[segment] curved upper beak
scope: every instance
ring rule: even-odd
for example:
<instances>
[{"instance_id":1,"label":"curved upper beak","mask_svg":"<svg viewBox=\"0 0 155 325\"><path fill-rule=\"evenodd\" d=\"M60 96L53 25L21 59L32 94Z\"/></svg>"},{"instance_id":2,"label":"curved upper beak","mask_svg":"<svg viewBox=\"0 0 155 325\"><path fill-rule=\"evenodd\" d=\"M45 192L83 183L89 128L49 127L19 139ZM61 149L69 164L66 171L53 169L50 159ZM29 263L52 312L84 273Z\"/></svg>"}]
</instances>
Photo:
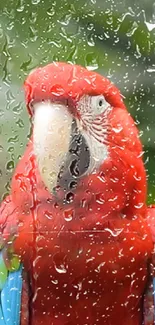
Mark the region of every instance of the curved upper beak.
<instances>
[{"instance_id":1,"label":"curved upper beak","mask_svg":"<svg viewBox=\"0 0 155 325\"><path fill-rule=\"evenodd\" d=\"M34 104L34 129L33 134L34 148L34 152L36 156L37 161L40 174L45 184L51 192L57 184L57 180L60 169L66 159L67 154L69 149L71 134L72 122L72 117L67 108L64 104L57 103L53 103L49 101Z\"/></svg>"}]
</instances>

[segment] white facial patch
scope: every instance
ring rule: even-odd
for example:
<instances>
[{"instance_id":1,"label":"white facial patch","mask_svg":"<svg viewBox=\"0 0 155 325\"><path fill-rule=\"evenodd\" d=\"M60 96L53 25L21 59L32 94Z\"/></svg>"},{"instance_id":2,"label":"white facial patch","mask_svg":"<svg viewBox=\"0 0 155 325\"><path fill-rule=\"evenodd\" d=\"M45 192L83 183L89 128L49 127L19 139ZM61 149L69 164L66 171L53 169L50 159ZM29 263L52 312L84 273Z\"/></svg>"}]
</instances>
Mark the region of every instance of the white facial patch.
<instances>
[{"instance_id":1,"label":"white facial patch","mask_svg":"<svg viewBox=\"0 0 155 325\"><path fill-rule=\"evenodd\" d=\"M87 131L83 130L80 128L82 136L84 136L85 139L89 148L90 154L90 161L88 169L86 172L86 174L92 173L93 172L97 170L101 165L108 157L108 148L106 144L100 142L91 134Z\"/></svg>"},{"instance_id":2,"label":"white facial patch","mask_svg":"<svg viewBox=\"0 0 155 325\"><path fill-rule=\"evenodd\" d=\"M108 121L108 114L111 110L111 106L105 99L103 95L93 96L86 95L82 97L78 104L78 108L81 114L81 120L76 122L82 134L85 138L87 142L90 152L90 162L89 167L86 174L91 173L99 168L102 163L108 158L108 148L107 144L108 128L109 128Z\"/></svg>"}]
</instances>

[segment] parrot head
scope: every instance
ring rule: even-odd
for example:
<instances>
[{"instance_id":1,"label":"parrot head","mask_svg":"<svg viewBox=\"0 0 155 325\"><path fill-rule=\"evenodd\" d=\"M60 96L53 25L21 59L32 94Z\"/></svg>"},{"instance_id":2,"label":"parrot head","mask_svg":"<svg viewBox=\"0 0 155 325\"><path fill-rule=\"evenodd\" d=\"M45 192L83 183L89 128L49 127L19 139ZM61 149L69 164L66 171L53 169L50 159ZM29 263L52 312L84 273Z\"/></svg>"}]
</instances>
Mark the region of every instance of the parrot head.
<instances>
[{"instance_id":1,"label":"parrot head","mask_svg":"<svg viewBox=\"0 0 155 325\"><path fill-rule=\"evenodd\" d=\"M146 190L146 179L145 172L142 160L142 147L139 138L138 131L123 102L122 97L118 89L107 79L95 72L89 71L81 66L64 63L56 62L32 71L26 80L24 85L25 89L26 103L29 112L33 119L33 148L40 176L49 192L65 204L72 203L92 209L97 205L97 209L107 211L110 213L115 210L129 216L144 212L145 208Z\"/></svg>"}]
</instances>

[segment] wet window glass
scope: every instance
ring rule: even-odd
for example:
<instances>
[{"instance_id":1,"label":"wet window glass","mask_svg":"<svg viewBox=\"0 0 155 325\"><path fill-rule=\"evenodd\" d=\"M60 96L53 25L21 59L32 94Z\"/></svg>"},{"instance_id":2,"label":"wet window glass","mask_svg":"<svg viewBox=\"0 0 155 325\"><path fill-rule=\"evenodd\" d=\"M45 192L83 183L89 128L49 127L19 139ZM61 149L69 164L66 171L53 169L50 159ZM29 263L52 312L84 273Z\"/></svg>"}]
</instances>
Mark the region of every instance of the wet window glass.
<instances>
[{"instance_id":1,"label":"wet window glass","mask_svg":"<svg viewBox=\"0 0 155 325\"><path fill-rule=\"evenodd\" d=\"M45 323L49 325L125 325L153 325L155 321L155 282L154 273L155 209L153 205L155 198L155 46L155 4L153 0L129 1L78 0L74 1L26 0L1 0L0 5L0 203L0 325L40 325Z\"/></svg>"}]
</instances>

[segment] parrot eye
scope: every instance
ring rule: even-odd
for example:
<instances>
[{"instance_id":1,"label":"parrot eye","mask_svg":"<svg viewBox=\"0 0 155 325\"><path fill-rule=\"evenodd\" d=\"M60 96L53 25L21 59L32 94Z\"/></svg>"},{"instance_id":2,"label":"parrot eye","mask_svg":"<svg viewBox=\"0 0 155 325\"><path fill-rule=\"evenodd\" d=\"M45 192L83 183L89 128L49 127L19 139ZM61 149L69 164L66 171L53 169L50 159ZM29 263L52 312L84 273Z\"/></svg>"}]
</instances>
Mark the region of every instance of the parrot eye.
<instances>
[{"instance_id":1,"label":"parrot eye","mask_svg":"<svg viewBox=\"0 0 155 325\"><path fill-rule=\"evenodd\" d=\"M103 95L98 95L100 96L93 96L91 100L92 107L94 114L99 114L103 112L110 106L108 102L105 99Z\"/></svg>"}]
</instances>

